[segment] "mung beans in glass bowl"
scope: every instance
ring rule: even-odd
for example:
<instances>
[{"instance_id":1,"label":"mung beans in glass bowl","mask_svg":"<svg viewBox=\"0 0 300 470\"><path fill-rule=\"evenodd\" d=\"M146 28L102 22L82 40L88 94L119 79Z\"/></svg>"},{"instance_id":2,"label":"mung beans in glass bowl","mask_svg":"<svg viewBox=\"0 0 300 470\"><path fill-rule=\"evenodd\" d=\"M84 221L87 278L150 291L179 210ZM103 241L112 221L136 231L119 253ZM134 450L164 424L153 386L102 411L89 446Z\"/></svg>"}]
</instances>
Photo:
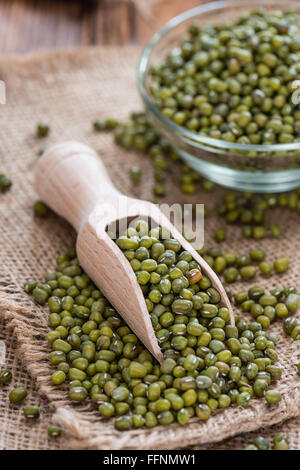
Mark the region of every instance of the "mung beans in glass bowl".
<instances>
[{"instance_id":1,"label":"mung beans in glass bowl","mask_svg":"<svg viewBox=\"0 0 300 470\"><path fill-rule=\"evenodd\" d=\"M162 29L155 34L142 53L138 69L139 90L145 105L148 117L156 129L165 136L189 165L212 181L231 188L259 192L277 192L290 190L300 185L300 109L295 98L297 79L300 75L300 6L298 2L263 1L243 2L235 1L211 2L192 9L174 18Z\"/></svg>"}]
</instances>

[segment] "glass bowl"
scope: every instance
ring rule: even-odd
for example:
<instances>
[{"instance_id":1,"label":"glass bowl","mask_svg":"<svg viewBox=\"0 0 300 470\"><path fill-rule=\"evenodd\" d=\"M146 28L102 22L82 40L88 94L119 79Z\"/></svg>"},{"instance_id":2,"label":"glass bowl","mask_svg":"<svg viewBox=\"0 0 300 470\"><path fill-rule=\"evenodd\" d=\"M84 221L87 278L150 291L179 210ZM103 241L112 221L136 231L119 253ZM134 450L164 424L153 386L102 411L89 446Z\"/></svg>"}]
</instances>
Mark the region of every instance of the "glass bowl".
<instances>
[{"instance_id":1,"label":"glass bowl","mask_svg":"<svg viewBox=\"0 0 300 470\"><path fill-rule=\"evenodd\" d=\"M143 50L138 67L138 87L143 100L148 118L154 127L165 137L181 156L186 163L205 177L221 185L235 189L257 192L278 192L290 190L300 186L300 142L271 145L257 145L233 143L208 137L178 125L163 115L155 104L149 91L149 84L151 80L151 67L163 63L167 55L178 46L179 42L185 37L189 24L197 21L203 26L209 24L216 24L224 21L237 19L241 15L254 9L263 7L268 10L286 10L292 8L300 12L300 1L283 1L255 0L250 1L240 0L210 2L196 7L174 18L155 34Z\"/></svg>"}]
</instances>

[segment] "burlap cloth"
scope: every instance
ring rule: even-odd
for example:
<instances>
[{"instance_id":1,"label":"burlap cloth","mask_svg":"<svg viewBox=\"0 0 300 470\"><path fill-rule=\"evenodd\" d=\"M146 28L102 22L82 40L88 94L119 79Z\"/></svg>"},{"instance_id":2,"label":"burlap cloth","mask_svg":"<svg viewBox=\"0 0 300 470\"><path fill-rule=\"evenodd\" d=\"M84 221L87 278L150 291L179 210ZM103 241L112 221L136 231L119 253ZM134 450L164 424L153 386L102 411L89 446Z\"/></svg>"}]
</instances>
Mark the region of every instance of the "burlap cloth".
<instances>
[{"instance_id":1,"label":"burlap cloth","mask_svg":"<svg viewBox=\"0 0 300 470\"><path fill-rule=\"evenodd\" d=\"M12 177L14 184L10 191L0 197L0 316L3 321L0 326L0 339L5 341L7 348L6 366L13 370L14 378L13 385L24 384L30 392L27 403L42 403L42 414L39 422L29 426L22 416L22 408L9 407L7 396L8 387L0 388L0 449L80 448L103 449L158 449L165 448L174 449L199 444L205 448L208 443L215 443L238 434L258 430L298 416L300 412L300 380L295 365L300 359L296 343L284 335L280 322L270 328L279 335L278 348L280 365L283 369L283 376L277 387L284 397L278 406L267 406L263 400L252 400L246 409L232 407L217 413L205 423L194 418L189 425L182 427L176 424L167 427L159 426L153 429L139 429L124 433L114 430L112 421L103 421L89 404L77 407L71 405L65 389L52 386L49 377L53 370L47 359L50 349L44 336L48 330L47 309L39 307L23 292L22 285L27 278L43 279L46 272L55 269L55 255L74 243L74 232L67 223L54 215L42 220L33 219L32 206L36 196L33 186L33 173L39 147L66 139L77 139L94 147L102 157L116 185L127 194L150 199L152 173L151 164L147 158L139 154L122 150L115 145L110 134L93 133L92 123L97 117L115 116L123 120L132 111L142 109L136 90L135 72L139 50L135 48L97 48L45 54L26 58L2 58L0 64L0 77L7 84L7 105L0 105L0 171L4 171ZM269 279L259 279L259 283L271 288L280 285L294 284L299 288L299 218L295 213L279 212L273 216L280 219L285 234L279 241L265 239L259 244L266 250L271 261L278 255L288 255L292 261L292 268L281 277L275 276ZM194 197L183 196L178 189L176 171L167 186L168 192L167 202L206 202L210 207L220 198L220 189L211 195L199 190ZM255 242L242 239L238 228L231 227L224 247L244 254ZM286 424L280 424L279 429L288 429L292 448L300 448L299 421L295 419ZM54 442L47 439L46 427L50 421L62 424L65 436ZM135 188L131 187L128 171L134 163L143 168L143 182ZM51 126L50 136L42 141L35 137L36 122L44 118ZM206 245L211 244L213 231L223 223L215 216L210 216L206 223ZM243 448L253 437L243 437L225 442L221 447ZM259 430L264 435L275 431ZM238 290L242 285L235 284L234 291ZM22 363L17 361L16 354Z\"/></svg>"}]
</instances>

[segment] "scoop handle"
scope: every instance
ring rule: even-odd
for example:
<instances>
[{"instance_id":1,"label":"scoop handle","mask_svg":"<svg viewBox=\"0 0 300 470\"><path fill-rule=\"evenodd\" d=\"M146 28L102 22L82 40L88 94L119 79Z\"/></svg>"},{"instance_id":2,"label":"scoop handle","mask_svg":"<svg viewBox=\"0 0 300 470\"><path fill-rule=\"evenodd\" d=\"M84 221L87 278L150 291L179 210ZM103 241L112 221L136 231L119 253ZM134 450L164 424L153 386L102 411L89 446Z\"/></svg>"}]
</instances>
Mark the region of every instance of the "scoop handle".
<instances>
[{"instance_id":1,"label":"scoop handle","mask_svg":"<svg viewBox=\"0 0 300 470\"><path fill-rule=\"evenodd\" d=\"M94 150L86 145L75 141L67 141L51 146L40 158L37 164L35 172L35 184L37 192L41 200L47 204L51 209L70 222L78 233L81 227L97 203L112 202L114 198L121 196L112 183L104 166Z\"/></svg>"}]
</instances>

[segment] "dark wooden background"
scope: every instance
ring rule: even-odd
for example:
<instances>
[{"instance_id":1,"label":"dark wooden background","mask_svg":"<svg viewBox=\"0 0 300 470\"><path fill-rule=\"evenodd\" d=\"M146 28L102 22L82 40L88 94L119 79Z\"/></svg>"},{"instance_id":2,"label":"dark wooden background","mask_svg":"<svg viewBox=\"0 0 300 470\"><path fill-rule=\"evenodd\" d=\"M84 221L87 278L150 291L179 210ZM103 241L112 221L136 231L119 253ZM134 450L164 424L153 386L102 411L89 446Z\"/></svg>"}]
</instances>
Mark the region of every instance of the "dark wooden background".
<instances>
[{"instance_id":1,"label":"dark wooden background","mask_svg":"<svg viewBox=\"0 0 300 470\"><path fill-rule=\"evenodd\" d=\"M158 28L175 15L202 2L198 0L100 0L96 1L88 0L75 1L61 0L0 0L0 53L26 53L38 50L67 47L74 47L101 44L112 44L116 45L137 43L144 44Z\"/></svg>"}]
</instances>

